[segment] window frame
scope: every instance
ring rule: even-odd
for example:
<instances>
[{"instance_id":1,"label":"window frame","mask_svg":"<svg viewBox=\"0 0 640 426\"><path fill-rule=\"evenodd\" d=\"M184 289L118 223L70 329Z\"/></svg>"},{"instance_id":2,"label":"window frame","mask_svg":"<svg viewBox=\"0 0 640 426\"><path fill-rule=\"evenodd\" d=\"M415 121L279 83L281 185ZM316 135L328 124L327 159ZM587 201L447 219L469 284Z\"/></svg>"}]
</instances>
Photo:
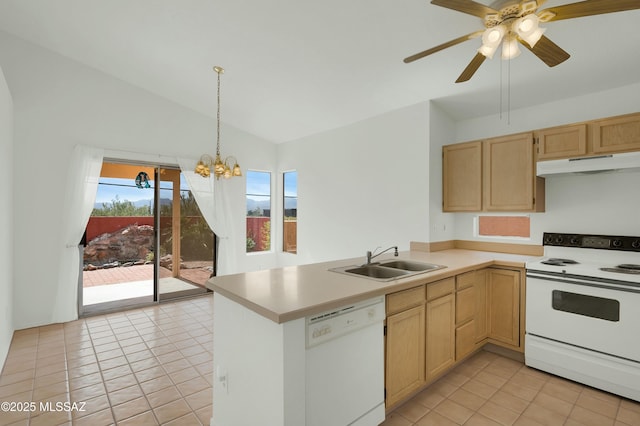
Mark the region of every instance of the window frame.
<instances>
[{"instance_id":1,"label":"window frame","mask_svg":"<svg viewBox=\"0 0 640 426\"><path fill-rule=\"evenodd\" d=\"M245 173L246 178L245 181L245 254L250 255L255 255L267 253L271 253L274 251L273 242L273 204L273 172L269 170L248 169ZM249 196L262 197L269 197L269 232L268 236L269 242L269 248L265 250L248 250L247 248L249 236L247 232L247 221L249 217L247 207L247 200ZM261 173L269 175L269 182L268 187L269 191L268 195L256 193L249 193L249 175L253 173ZM261 216L253 216L257 218Z\"/></svg>"},{"instance_id":2,"label":"window frame","mask_svg":"<svg viewBox=\"0 0 640 426\"><path fill-rule=\"evenodd\" d=\"M297 224L298 218L297 213L298 191L298 172L295 168L290 170L286 170L282 172L282 231L281 235L282 247L282 253L295 255L298 253L297 248ZM286 211L286 202L288 198L295 198L296 210L295 223L296 221L295 230L295 248L292 250L288 250L287 238ZM286 185L286 174L295 173L295 196L287 196Z\"/></svg>"}]
</instances>

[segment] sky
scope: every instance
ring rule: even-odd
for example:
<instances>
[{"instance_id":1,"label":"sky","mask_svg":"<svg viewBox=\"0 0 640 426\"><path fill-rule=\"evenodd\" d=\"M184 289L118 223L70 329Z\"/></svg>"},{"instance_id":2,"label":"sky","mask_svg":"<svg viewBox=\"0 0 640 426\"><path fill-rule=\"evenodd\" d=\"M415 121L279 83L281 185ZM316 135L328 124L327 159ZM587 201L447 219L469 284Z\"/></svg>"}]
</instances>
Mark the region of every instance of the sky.
<instances>
[{"instance_id":1,"label":"sky","mask_svg":"<svg viewBox=\"0 0 640 426\"><path fill-rule=\"evenodd\" d=\"M134 179L107 178L100 178L96 200L97 203L108 203L116 199L116 194L121 201L127 200L133 202L141 200L149 200L153 199L154 193L154 182L150 177L149 182L150 188L145 188L141 189L136 186ZM246 172L247 194L266 195L271 193L271 172L258 172L250 170ZM284 192L286 197L297 196L297 172L286 172L284 182ZM181 190L186 191L189 189L186 182L181 173ZM166 182L161 182L161 189L171 189L170 183ZM254 197L261 200L265 197Z\"/></svg>"},{"instance_id":2,"label":"sky","mask_svg":"<svg viewBox=\"0 0 640 426\"><path fill-rule=\"evenodd\" d=\"M150 177L149 182L150 188L145 188L141 189L136 186L134 179L108 178L100 178L96 198L96 203L109 203L115 199L117 194L119 200L123 201L127 200L133 202L140 200L152 200L154 197L154 182ZM188 191L188 187L181 173L181 190ZM170 190L172 185L168 182L161 182L161 190L164 189Z\"/></svg>"}]
</instances>

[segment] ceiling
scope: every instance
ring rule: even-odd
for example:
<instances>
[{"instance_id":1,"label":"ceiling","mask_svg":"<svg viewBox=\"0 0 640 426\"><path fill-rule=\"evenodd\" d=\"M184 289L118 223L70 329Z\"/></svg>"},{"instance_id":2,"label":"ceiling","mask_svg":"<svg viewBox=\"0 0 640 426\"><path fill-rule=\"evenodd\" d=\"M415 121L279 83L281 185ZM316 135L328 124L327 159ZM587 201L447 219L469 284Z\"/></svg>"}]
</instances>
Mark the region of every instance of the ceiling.
<instances>
[{"instance_id":1,"label":"ceiling","mask_svg":"<svg viewBox=\"0 0 640 426\"><path fill-rule=\"evenodd\" d=\"M290 141L431 99L456 119L496 114L506 107L506 87L510 87L510 109L514 109L640 82L640 33L637 29L640 10L547 23L545 35L572 55L568 61L550 69L526 49L513 61L487 60L469 83L453 83L481 46L477 38L407 65L402 58L482 28L481 19L430 4L428 0L95 0L0 0L0 29L215 118L216 75L212 67L217 64L227 69L222 78L222 121L273 142ZM543 8L572 2L568 0L548 0Z\"/></svg>"}]
</instances>

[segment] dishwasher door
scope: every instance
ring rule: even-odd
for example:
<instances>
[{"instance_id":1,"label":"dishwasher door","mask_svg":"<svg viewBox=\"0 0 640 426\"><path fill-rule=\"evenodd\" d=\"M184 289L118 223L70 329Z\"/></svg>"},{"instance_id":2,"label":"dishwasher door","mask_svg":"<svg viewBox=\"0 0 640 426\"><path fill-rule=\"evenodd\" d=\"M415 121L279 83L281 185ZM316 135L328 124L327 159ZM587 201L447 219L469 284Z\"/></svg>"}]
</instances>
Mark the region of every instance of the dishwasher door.
<instances>
[{"instance_id":1,"label":"dishwasher door","mask_svg":"<svg viewBox=\"0 0 640 426\"><path fill-rule=\"evenodd\" d=\"M384 297L379 297L307 318L306 381L306 426L377 426L385 420L384 392L384 346L383 323L385 314Z\"/></svg>"}]
</instances>

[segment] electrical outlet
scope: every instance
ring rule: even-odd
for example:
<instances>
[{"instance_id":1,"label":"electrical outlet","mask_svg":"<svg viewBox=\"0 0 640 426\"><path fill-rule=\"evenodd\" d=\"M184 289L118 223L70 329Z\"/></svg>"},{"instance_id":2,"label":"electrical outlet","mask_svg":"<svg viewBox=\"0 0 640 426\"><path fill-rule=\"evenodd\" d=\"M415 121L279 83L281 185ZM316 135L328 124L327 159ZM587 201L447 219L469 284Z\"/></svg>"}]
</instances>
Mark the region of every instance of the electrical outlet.
<instances>
[{"instance_id":1,"label":"electrical outlet","mask_svg":"<svg viewBox=\"0 0 640 426\"><path fill-rule=\"evenodd\" d=\"M228 374L226 368L220 367L222 366L217 366L216 371L216 377L220 384L227 394L228 394Z\"/></svg>"}]
</instances>

